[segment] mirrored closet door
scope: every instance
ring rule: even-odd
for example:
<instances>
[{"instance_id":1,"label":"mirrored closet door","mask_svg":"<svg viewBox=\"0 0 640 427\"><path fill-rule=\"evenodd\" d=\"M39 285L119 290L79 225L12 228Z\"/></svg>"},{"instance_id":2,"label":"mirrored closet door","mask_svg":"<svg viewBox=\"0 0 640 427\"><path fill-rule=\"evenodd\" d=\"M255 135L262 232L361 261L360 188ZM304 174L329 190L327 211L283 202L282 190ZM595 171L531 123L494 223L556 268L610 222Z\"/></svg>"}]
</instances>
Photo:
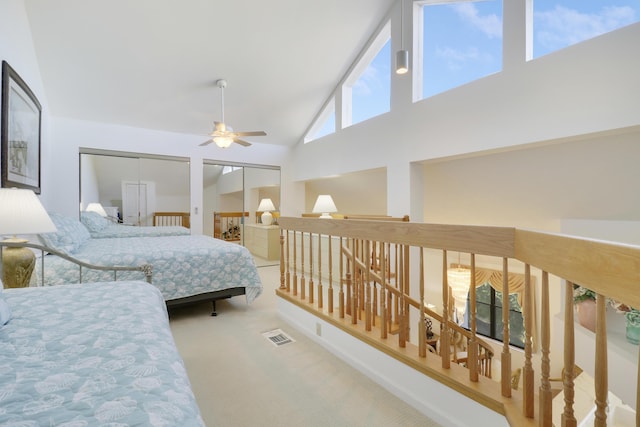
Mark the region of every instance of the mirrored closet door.
<instances>
[{"instance_id":1,"label":"mirrored closet door","mask_svg":"<svg viewBox=\"0 0 640 427\"><path fill-rule=\"evenodd\" d=\"M80 211L86 210L90 204L99 203L112 221L134 226L152 226L155 212L169 212L189 216L190 208L190 172L189 159L176 157L154 156L133 153L115 152L100 150L80 149Z\"/></svg>"}]
</instances>

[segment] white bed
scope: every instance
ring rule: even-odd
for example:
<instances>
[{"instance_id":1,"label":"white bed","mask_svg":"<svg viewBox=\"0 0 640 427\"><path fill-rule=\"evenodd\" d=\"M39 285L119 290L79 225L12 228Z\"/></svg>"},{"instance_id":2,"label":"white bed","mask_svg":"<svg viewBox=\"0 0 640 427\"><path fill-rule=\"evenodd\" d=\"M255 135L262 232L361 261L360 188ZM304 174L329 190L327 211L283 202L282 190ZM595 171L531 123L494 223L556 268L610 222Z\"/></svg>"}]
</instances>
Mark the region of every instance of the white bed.
<instances>
[{"instance_id":1,"label":"white bed","mask_svg":"<svg viewBox=\"0 0 640 427\"><path fill-rule=\"evenodd\" d=\"M0 292L0 308L10 312L8 323L0 326L0 425L5 426L204 426L183 362L174 343L163 298L158 289L144 281L77 284L49 287L6 289Z\"/></svg>"}]
</instances>

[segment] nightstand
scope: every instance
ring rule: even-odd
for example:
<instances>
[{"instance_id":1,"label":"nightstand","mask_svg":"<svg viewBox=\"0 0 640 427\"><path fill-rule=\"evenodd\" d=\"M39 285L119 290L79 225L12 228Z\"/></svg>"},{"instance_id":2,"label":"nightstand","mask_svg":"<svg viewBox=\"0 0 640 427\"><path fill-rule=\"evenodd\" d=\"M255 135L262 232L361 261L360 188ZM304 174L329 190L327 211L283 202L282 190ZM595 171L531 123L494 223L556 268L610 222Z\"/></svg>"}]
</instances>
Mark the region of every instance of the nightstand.
<instances>
[{"instance_id":1,"label":"nightstand","mask_svg":"<svg viewBox=\"0 0 640 427\"><path fill-rule=\"evenodd\" d=\"M280 257L280 228L276 225L267 226L259 224L245 224L244 229L244 241L245 245L250 252L255 255L268 260L278 260Z\"/></svg>"}]
</instances>

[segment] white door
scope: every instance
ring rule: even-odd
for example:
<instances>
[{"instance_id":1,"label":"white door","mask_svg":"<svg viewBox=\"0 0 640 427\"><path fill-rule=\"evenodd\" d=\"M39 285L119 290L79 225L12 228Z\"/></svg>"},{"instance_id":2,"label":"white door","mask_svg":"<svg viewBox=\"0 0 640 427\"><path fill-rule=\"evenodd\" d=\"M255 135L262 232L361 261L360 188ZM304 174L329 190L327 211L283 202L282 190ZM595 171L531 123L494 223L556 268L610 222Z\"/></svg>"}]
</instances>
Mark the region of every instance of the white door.
<instances>
[{"instance_id":1,"label":"white door","mask_svg":"<svg viewBox=\"0 0 640 427\"><path fill-rule=\"evenodd\" d=\"M147 225L148 212L147 193L147 184L134 182L123 182L123 221L125 224L140 225Z\"/></svg>"}]
</instances>

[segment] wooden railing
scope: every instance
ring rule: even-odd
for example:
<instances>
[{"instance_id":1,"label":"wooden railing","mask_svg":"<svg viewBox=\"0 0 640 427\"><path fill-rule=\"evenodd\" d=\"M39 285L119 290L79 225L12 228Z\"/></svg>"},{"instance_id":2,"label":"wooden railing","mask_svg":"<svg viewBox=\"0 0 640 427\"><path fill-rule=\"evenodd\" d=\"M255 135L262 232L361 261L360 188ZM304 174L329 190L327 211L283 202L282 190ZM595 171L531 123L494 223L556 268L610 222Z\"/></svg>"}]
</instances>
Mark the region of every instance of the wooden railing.
<instances>
[{"instance_id":1,"label":"wooden railing","mask_svg":"<svg viewBox=\"0 0 640 427\"><path fill-rule=\"evenodd\" d=\"M606 309L605 297L639 308L640 247L624 245L512 228L425 224L400 221L350 220L281 217L281 281L278 295L449 387L504 415L511 425L552 425L552 355L557 371L561 366L564 401L562 425L577 426L574 410L574 379L576 374L573 308L573 284L578 283L598 293L594 368L595 426L606 426L608 385ZM505 297L502 309L504 341L499 344L500 381L491 378L492 345L477 336L475 320L476 306L475 285L469 289L470 313L470 330L462 328L453 321L453 303L447 277L452 253L467 260L473 278L477 269L499 265L503 277L502 294L508 296L510 271L524 274L523 309L525 340L521 366L513 367L510 345L509 299ZM560 314L564 323L563 348L551 348L552 304L559 299L565 299ZM427 319L440 325L437 349L429 345L425 327ZM523 387L512 389L512 375L516 371ZM534 311L536 287L540 293L539 306ZM460 341L464 343L464 358L458 355ZM534 363L534 335L536 339L537 367ZM538 332L533 319L541 319ZM638 406L637 384L635 401L630 404ZM463 339L450 342L454 336Z\"/></svg>"}]
</instances>

